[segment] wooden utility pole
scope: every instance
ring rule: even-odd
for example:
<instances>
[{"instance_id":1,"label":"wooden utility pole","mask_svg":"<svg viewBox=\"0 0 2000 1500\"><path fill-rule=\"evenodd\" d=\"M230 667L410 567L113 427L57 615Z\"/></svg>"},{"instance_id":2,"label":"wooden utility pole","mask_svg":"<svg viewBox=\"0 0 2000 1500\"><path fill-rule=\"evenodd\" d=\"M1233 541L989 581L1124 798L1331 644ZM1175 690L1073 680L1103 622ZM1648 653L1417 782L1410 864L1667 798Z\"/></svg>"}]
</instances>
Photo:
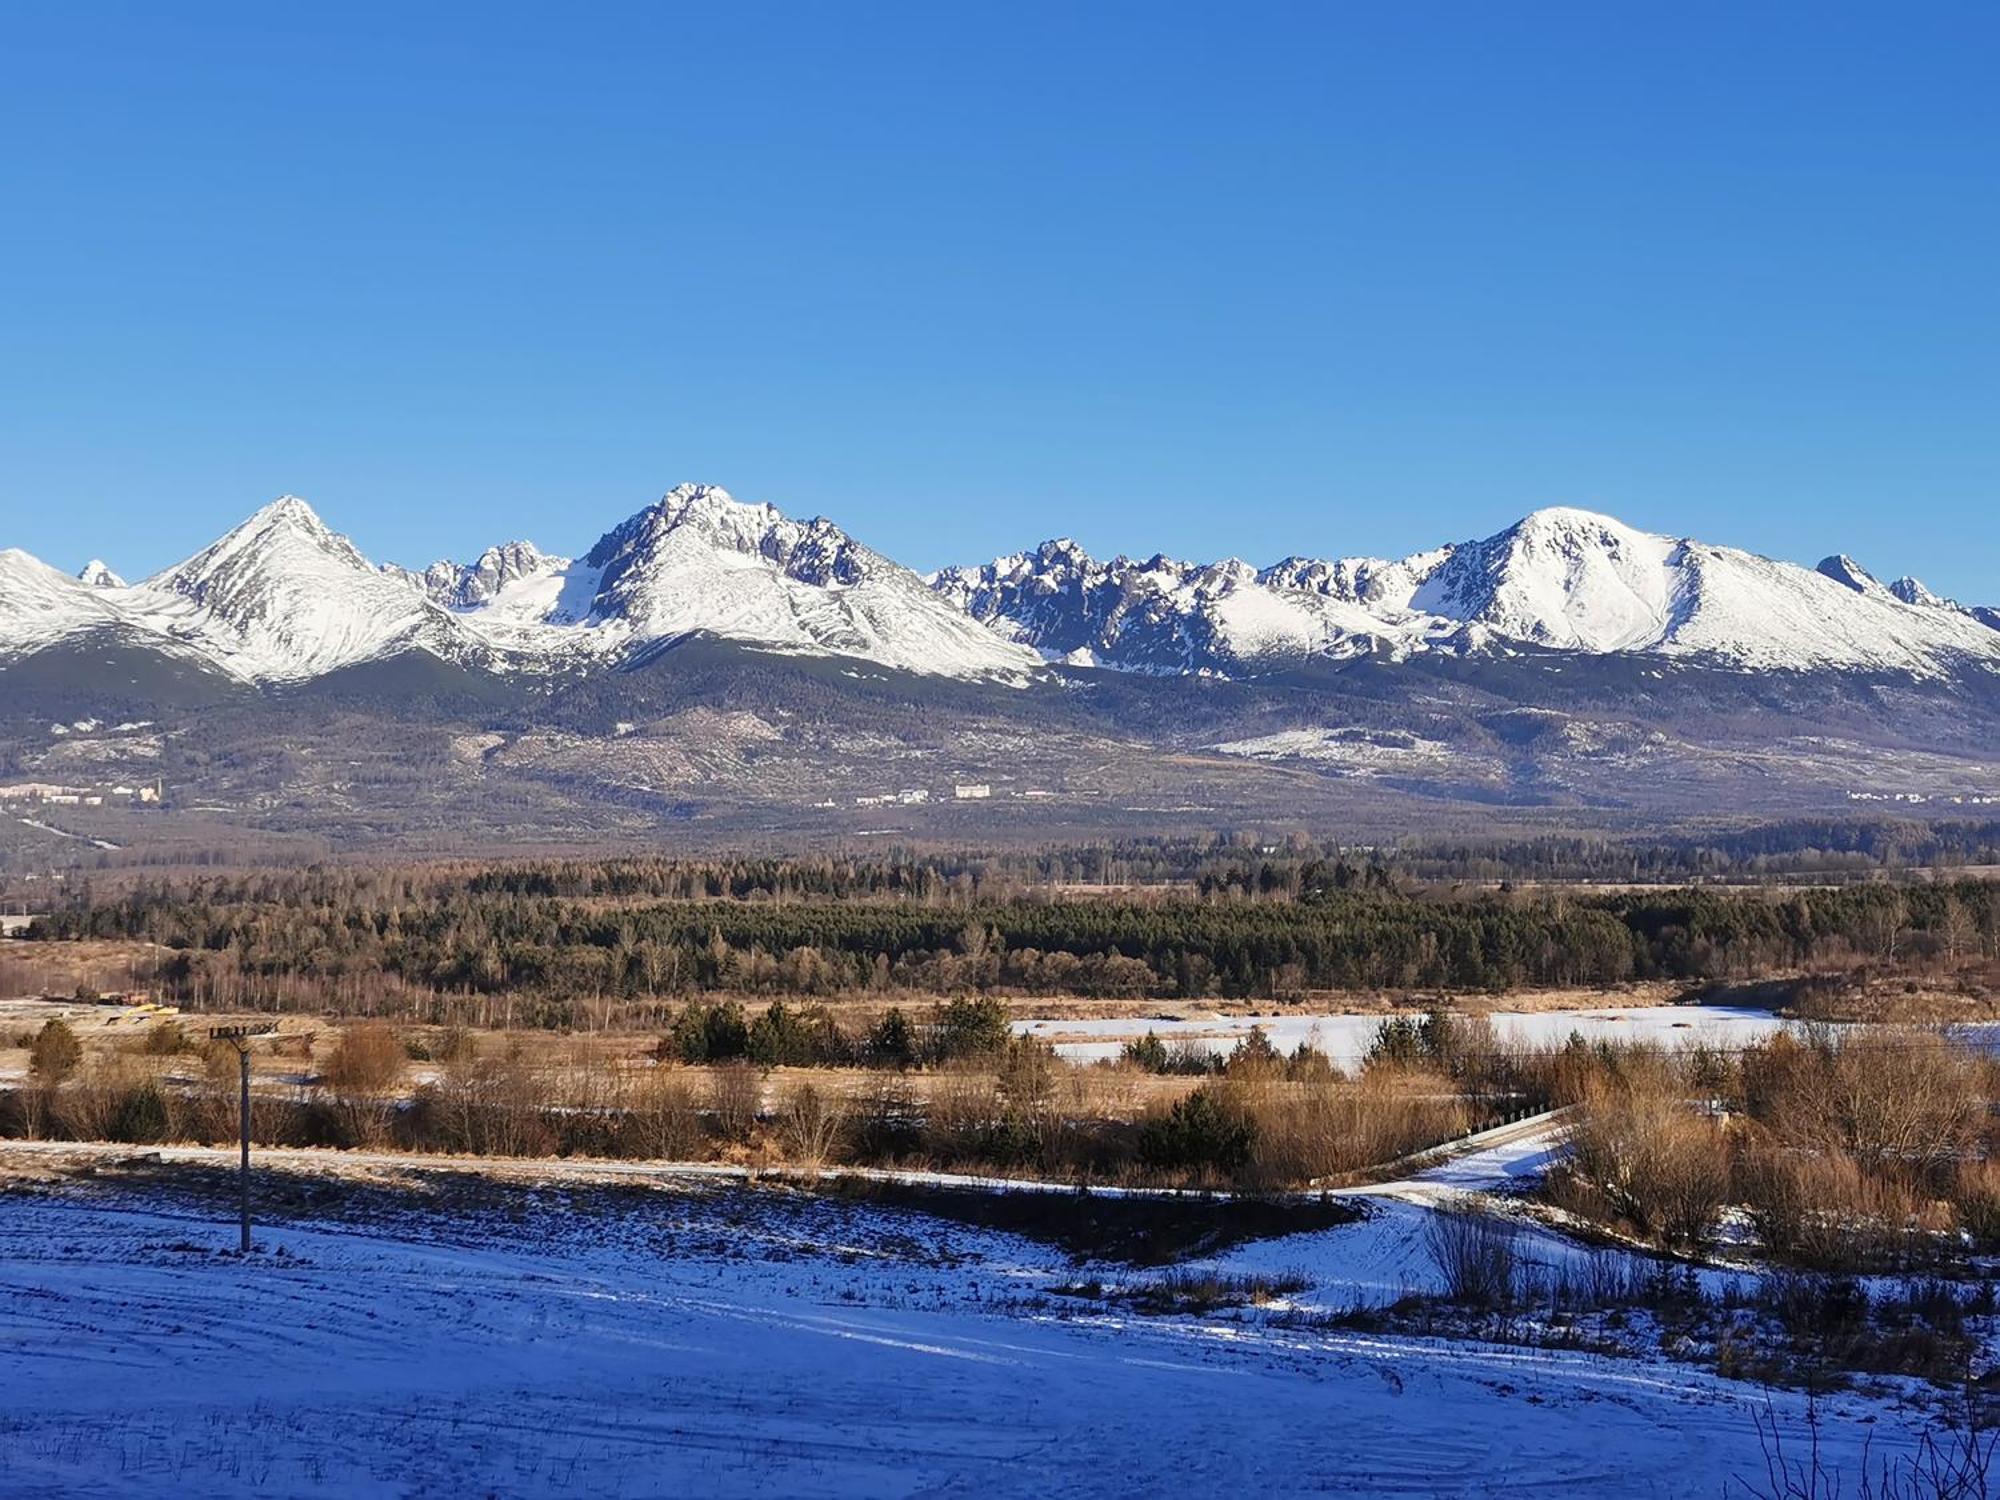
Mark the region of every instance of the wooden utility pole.
<instances>
[{"instance_id":1,"label":"wooden utility pole","mask_svg":"<svg viewBox=\"0 0 2000 1500\"><path fill-rule=\"evenodd\" d=\"M239 1184L240 1219L240 1253L247 1255L251 1252L250 1160L251 1097L250 1092L250 1045L253 1038L275 1032L275 1022L211 1028L211 1038L233 1042L239 1054L240 1076L240 1161Z\"/></svg>"}]
</instances>

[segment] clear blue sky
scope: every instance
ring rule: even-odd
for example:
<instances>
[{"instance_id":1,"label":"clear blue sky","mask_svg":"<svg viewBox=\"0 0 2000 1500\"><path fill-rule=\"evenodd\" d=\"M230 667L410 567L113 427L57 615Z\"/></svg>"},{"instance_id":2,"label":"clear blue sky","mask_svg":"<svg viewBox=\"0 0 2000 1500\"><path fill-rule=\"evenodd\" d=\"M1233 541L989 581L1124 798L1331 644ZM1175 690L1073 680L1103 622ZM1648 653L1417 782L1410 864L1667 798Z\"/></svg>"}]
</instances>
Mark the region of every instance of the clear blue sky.
<instances>
[{"instance_id":1,"label":"clear blue sky","mask_svg":"<svg viewBox=\"0 0 2000 1500\"><path fill-rule=\"evenodd\" d=\"M2000 13L1992 4L1056 4L245 4L0 4L0 539L74 568L94 551L136 574L170 562L282 491L302 493L374 556L413 563L516 535L574 549L683 478L834 519L914 566L978 559L1064 533L1095 549L1197 556L1386 553L1490 532L1539 504L1572 504L1809 562L1836 548L1964 597L2000 603Z\"/></svg>"}]
</instances>

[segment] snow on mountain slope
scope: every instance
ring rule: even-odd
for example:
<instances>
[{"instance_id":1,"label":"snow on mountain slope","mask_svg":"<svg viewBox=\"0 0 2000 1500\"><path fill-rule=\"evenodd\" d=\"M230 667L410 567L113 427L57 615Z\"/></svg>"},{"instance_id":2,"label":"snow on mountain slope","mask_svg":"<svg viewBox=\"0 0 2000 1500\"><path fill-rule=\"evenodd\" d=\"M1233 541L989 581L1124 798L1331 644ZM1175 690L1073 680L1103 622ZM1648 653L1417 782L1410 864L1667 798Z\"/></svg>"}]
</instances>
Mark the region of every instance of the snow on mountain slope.
<instances>
[{"instance_id":1,"label":"snow on mountain slope","mask_svg":"<svg viewBox=\"0 0 2000 1500\"><path fill-rule=\"evenodd\" d=\"M1915 577L1904 576L1888 586L1888 592L1905 603L1926 608L1945 611L1964 616L1992 629L2000 630L2000 608L1985 606L1969 606L1936 594Z\"/></svg>"},{"instance_id":2,"label":"snow on mountain slope","mask_svg":"<svg viewBox=\"0 0 2000 1500\"><path fill-rule=\"evenodd\" d=\"M457 610L475 609L491 603L505 591L561 572L571 566L571 559L545 554L530 541L515 541L488 548L473 564L461 564L441 559L420 572L389 564L380 565L382 573L412 585L441 606Z\"/></svg>"},{"instance_id":3,"label":"snow on mountain slope","mask_svg":"<svg viewBox=\"0 0 2000 1500\"><path fill-rule=\"evenodd\" d=\"M477 652L478 639L457 626L449 612L373 566L348 539L330 530L305 501L287 495L267 506L203 551L117 596L124 610L167 635L196 645L237 676L260 681L299 680L410 649L424 649L448 660L463 660Z\"/></svg>"},{"instance_id":4,"label":"snow on mountain slope","mask_svg":"<svg viewBox=\"0 0 2000 1500\"><path fill-rule=\"evenodd\" d=\"M1642 652L1752 669L1854 669L1941 676L1969 665L2000 670L2000 640L1977 614L1897 595L1847 558L1831 559L1814 570L1733 549L1650 534L1588 511L1556 508L1536 512L1491 538L1419 553L1403 560L1291 558L1258 572L1237 561L1208 566L1166 560L1096 562L1071 542L1054 543L977 568L944 570L932 579L935 590L989 625L1052 656L1141 670L1233 670L1297 657L1504 649L1512 643L1588 653Z\"/></svg>"},{"instance_id":5,"label":"snow on mountain slope","mask_svg":"<svg viewBox=\"0 0 2000 1500\"><path fill-rule=\"evenodd\" d=\"M92 558L76 576L78 581L86 586L96 588L122 589L128 586L125 580L112 570L102 560Z\"/></svg>"},{"instance_id":6,"label":"snow on mountain slope","mask_svg":"<svg viewBox=\"0 0 2000 1500\"><path fill-rule=\"evenodd\" d=\"M738 502L718 487L684 484L605 535L582 561L564 571L564 584L543 621L555 632L588 631L604 649L618 649L703 632L779 651L855 656L905 670L956 676L1019 676L1038 663L1033 652L1006 643L932 593L917 575L853 540L828 520L794 521L768 505Z\"/></svg>"},{"instance_id":7,"label":"snow on mountain slope","mask_svg":"<svg viewBox=\"0 0 2000 1500\"><path fill-rule=\"evenodd\" d=\"M1494 537L1457 548L1420 582L1405 602L1421 614L1483 626L1504 637L1557 648L1594 652L1641 650L1661 644L1672 628L1672 616L1682 602L1683 582L1676 568L1680 549L1672 541L1628 528L1610 518L1572 509L1548 509L1533 514Z\"/></svg>"},{"instance_id":8,"label":"snow on mountain slope","mask_svg":"<svg viewBox=\"0 0 2000 1500\"><path fill-rule=\"evenodd\" d=\"M2000 668L2000 646L1974 622L1906 605L1850 558L1834 558L1813 570L1735 549L1644 533L1590 512L1558 509L1537 512L1492 539L1458 547L1410 598L1412 608L1493 632L1504 639L1588 652L1634 651L1711 661L1745 669L1875 669L1938 677L1966 664Z\"/></svg>"},{"instance_id":9,"label":"snow on mountain slope","mask_svg":"<svg viewBox=\"0 0 2000 1500\"><path fill-rule=\"evenodd\" d=\"M1204 566L1164 558L1095 560L1067 538L977 568L950 568L932 576L932 587L955 606L1052 659L1164 674L1226 670L1279 656L1342 655L1368 650L1374 637L1393 635L1383 622L1333 589L1269 583L1247 564L1233 560Z\"/></svg>"},{"instance_id":10,"label":"snow on mountain slope","mask_svg":"<svg viewBox=\"0 0 2000 1500\"><path fill-rule=\"evenodd\" d=\"M687 484L606 534L580 563L519 541L490 549L471 565L440 562L422 571L374 565L295 496L278 499L200 553L136 586L125 586L101 563L88 570L89 582L69 578L20 552L0 560L0 651L25 651L83 631L119 626L247 681L295 681L412 649L495 670L531 670L618 662L659 643L703 632L782 652L852 656L919 673L1021 680L1039 661L1032 651L1009 644L933 594L916 575L851 539L829 521L794 522L768 505L741 504L718 488Z\"/></svg>"},{"instance_id":11,"label":"snow on mountain slope","mask_svg":"<svg viewBox=\"0 0 2000 1500\"><path fill-rule=\"evenodd\" d=\"M124 621L99 590L43 563L23 550L0 549L0 656L22 653L70 636L118 626Z\"/></svg>"},{"instance_id":12,"label":"snow on mountain slope","mask_svg":"<svg viewBox=\"0 0 2000 1500\"><path fill-rule=\"evenodd\" d=\"M2000 672L2000 613L1946 601L1909 577L1887 586L1844 555L1810 569L1733 549L1643 532L1585 510L1543 509L1487 539L1436 548L1398 560L1289 558L1261 570L1234 559L1204 565L1165 558L1095 560L1069 540L923 579L821 519L801 522L708 485L682 485L612 530L576 562L519 541L488 549L473 563L438 562L421 571L373 564L295 497L281 498L188 560L134 587L96 560L73 579L18 552L0 554L0 654L26 653L64 638L112 628L248 681L294 681L414 649L493 671L541 671L614 666L691 634L709 634L777 652L849 656L919 673L1019 681L1043 658L1158 674L1248 674L1307 659L1503 652L1528 647L1586 653L1641 653L1757 670L1857 670L1942 678L1973 668Z\"/></svg>"}]
</instances>

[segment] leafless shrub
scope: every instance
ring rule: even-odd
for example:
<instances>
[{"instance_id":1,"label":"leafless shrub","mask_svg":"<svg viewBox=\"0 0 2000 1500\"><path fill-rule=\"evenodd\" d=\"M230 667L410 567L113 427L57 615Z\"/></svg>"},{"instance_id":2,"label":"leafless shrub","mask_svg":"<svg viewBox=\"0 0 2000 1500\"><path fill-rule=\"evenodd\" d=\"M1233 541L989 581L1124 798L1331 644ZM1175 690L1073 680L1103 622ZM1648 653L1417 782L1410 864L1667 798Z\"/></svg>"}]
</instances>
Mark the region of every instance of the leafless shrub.
<instances>
[{"instance_id":1,"label":"leafless shrub","mask_svg":"<svg viewBox=\"0 0 2000 1500\"><path fill-rule=\"evenodd\" d=\"M921 1147L923 1136L923 1116L907 1076L902 1071L879 1071L871 1073L860 1099L853 1135L856 1151L864 1161L894 1163L909 1157Z\"/></svg>"},{"instance_id":2,"label":"leafless shrub","mask_svg":"<svg viewBox=\"0 0 2000 1500\"><path fill-rule=\"evenodd\" d=\"M545 1091L533 1068L516 1052L496 1057L470 1056L447 1064L436 1083L424 1092L425 1114L445 1149L475 1154L526 1156L544 1154L554 1146L555 1134L545 1116Z\"/></svg>"},{"instance_id":3,"label":"leafless shrub","mask_svg":"<svg viewBox=\"0 0 2000 1500\"><path fill-rule=\"evenodd\" d=\"M1851 1483L1855 1500L1990 1500L2000 1475L2000 1435L1984 1417L1979 1396L1969 1391L1956 1414L1919 1434L1914 1453L1875 1460L1871 1442L1864 1444ZM1818 1400L1810 1400L1798 1425L1787 1425L1768 1398L1762 1410L1753 1413L1764 1469L1762 1475L1736 1476L1726 1493L1754 1500L1840 1500L1849 1492L1849 1476L1826 1457L1822 1435L1825 1420Z\"/></svg>"},{"instance_id":4,"label":"leafless shrub","mask_svg":"<svg viewBox=\"0 0 2000 1500\"><path fill-rule=\"evenodd\" d=\"M1455 1205L1432 1214L1426 1226L1426 1245L1450 1300L1463 1306L1488 1308L1502 1306L1514 1298L1517 1274L1514 1228L1501 1220L1467 1205Z\"/></svg>"},{"instance_id":5,"label":"leafless shrub","mask_svg":"<svg viewBox=\"0 0 2000 1500\"><path fill-rule=\"evenodd\" d=\"M369 1020L349 1027L343 1031L321 1075L325 1084L344 1096L378 1096L388 1091L401 1081L408 1058L404 1047L387 1023Z\"/></svg>"},{"instance_id":6,"label":"leafless shrub","mask_svg":"<svg viewBox=\"0 0 2000 1500\"><path fill-rule=\"evenodd\" d=\"M54 1117L65 1135L80 1140L151 1142L169 1139L176 1134L173 1101L150 1070L131 1058L116 1056L97 1059L55 1095Z\"/></svg>"},{"instance_id":7,"label":"leafless shrub","mask_svg":"<svg viewBox=\"0 0 2000 1500\"><path fill-rule=\"evenodd\" d=\"M748 1142L753 1134L762 1103L762 1079L759 1070L747 1063L738 1062L719 1065L710 1070L709 1083L710 1108L719 1132L725 1139L740 1143Z\"/></svg>"},{"instance_id":8,"label":"leafless shrub","mask_svg":"<svg viewBox=\"0 0 2000 1500\"><path fill-rule=\"evenodd\" d=\"M1870 1027L1841 1033L1815 1028L1802 1042L1782 1035L1744 1058L1745 1105L1788 1145L1815 1150L1832 1144L1869 1167L1947 1169L1973 1149L1988 1118L1988 1077L1981 1061L1969 1049L1930 1029Z\"/></svg>"},{"instance_id":9,"label":"leafless shrub","mask_svg":"<svg viewBox=\"0 0 2000 1500\"><path fill-rule=\"evenodd\" d=\"M634 1153L659 1162L684 1162L705 1154L702 1130L702 1107L688 1078L673 1068L649 1068L628 1090L624 1112L628 1142Z\"/></svg>"},{"instance_id":10,"label":"leafless shrub","mask_svg":"<svg viewBox=\"0 0 2000 1500\"><path fill-rule=\"evenodd\" d=\"M125 1044L126 1050L142 1056L174 1056L190 1049L191 1045L181 1027L176 1022L163 1020L150 1027L142 1036L130 1039Z\"/></svg>"},{"instance_id":11,"label":"leafless shrub","mask_svg":"<svg viewBox=\"0 0 2000 1500\"><path fill-rule=\"evenodd\" d=\"M1670 1244L1701 1245L1710 1236L1719 1211L1729 1201L1730 1179L1727 1147L1720 1126L1694 1112L1673 1080L1649 1076L1620 1086L1605 1082L1587 1089L1581 1117L1570 1133L1571 1154L1564 1172L1576 1186L1602 1195L1613 1212L1641 1231Z\"/></svg>"},{"instance_id":12,"label":"leafless shrub","mask_svg":"<svg viewBox=\"0 0 2000 1500\"><path fill-rule=\"evenodd\" d=\"M945 1068L933 1076L925 1132L926 1147L935 1158L948 1163L979 1159L982 1143L1003 1115L999 1093L992 1075L968 1064Z\"/></svg>"},{"instance_id":13,"label":"leafless shrub","mask_svg":"<svg viewBox=\"0 0 2000 1500\"><path fill-rule=\"evenodd\" d=\"M795 1085L787 1094L778 1118L780 1141L788 1162L805 1170L812 1177L836 1158L844 1140L848 1108L836 1093L807 1081Z\"/></svg>"},{"instance_id":14,"label":"leafless shrub","mask_svg":"<svg viewBox=\"0 0 2000 1500\"><path fill-rule=\"evenodd\" d=\"M1954 1194L1958 1207L1961 1226L1980 1250L1989 1252L2000 1248L2000 1163L1989 1158L1978 1161L1961 1163L1957 1175Z\"/></svg>"},{"instance_id":15,"label":"leafless shrub","mask_svg":"<svg viewBox=\"0 0 2000 1500\"><path fill-rule=\"evenodd\" d=\"M1940 1258L1949 1247L1945 1237L1956 1221L1945 1201L1917 1192L1906 1174L1877 1172L1833 1145L1807 1151L1767 1139L1747 1144L1735 1158L1735 1188L1765 1244L1774 1254L1798 1263L1827 1270L1854 1271L1925 1263Z\"/></svg>"}]
</instances>

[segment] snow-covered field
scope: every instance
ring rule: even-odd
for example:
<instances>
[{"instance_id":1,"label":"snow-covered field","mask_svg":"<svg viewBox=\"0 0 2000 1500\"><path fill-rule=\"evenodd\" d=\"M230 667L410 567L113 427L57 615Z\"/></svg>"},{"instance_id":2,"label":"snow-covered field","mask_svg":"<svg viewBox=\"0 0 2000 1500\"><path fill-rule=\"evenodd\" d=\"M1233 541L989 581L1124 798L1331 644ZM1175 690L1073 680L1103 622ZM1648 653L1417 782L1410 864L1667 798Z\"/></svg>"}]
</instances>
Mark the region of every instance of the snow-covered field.
<instances>
[{"instance_id":1,"label":"snow-covered field","mask_svg":"<svg viewBox=\"0 0 2000 1500\"><path fill-rule=\"evenodd\" d=\"M1079 1062L1115 1058L1126 1041L1152 1033L1168 1044L1184 1041L1214 1052L1227 1052L1252 1030L1262 1030L1273 1044L1287 1053L1303 1042L1326 1053L1338 1066L1352 1067L1365 1056L1385 1018L1379 1014L1285 1014L1262 1017L1234 1016L1187 1020L1129 1018L1027 1021L1016 1029L1045 1038L1058 1038L1056 1052ZM1649 1041L1665 1045L1683 1045L1696 1041L1739 1047L1767 1037L1787 1024L1766 1010L1715 1006L1638 1006L1491 1014L1489 1019L1500 1042L1517 1045L1561 1045L1573 1031L1589 1041Z\"/></svg>"},{"instance_id":2,"label":"snow-covered field","mask_svg":"<svg viewBox=\"0 0 2000 1500\"><path fill-rule=\"evenodd\" d=\"M1763 1392L1669 1363L1325 1330L1295 1317L1431 1285L1420 1183L1372 1204L1366 1222L1237 1246L1202 1264L1221 1271L1297 1271L1307 1287L1274 1307L1161 1318L1057 1292L1085 1275L1133 1276L1129 1267L1080 1267L1049 1245L878 1204L690 1179L613 1195L578 1186L494 1187L485 1197L366 1195L260 1232L263 1252L238 1262L225 1201L104 1180L0 1197L0 1495L1119 1495L1211 1492L1715 1497L1733 1475L1763 1474L1753 1419ZM1830 1461L1852 1463L1870 1430L1879 1456L1907 1439L1901 1418L1884 1405L1849 1396L1835 1402ZM1535 1140L1453 1165L1451 1185L1505 1176L1533 1158ZM1800 1402L1779 1392L1778 1416L1796 1422ZM1547 1254L1584 1253L1541 1235Z\"/></svg>"},{"instance_id":3,"label":"snow-covered field","mask_svg":"<svg viewBox=\"0 0 2000 1500\"><path fill-rule=\"evenodd\" d=\"M1325 1053L1337 1065L1349 1069L1364 1059L1386 1017L1377 1013L1286 1013L1267 1016L1220 1016L1202 1019L1143 1018L1033 1019L1017 1023L1015 1030L1053 1041L1058 1055L1081 1062L1116 1059L1126 1042L1152 1033L1170 1045L1184 1043L1219 1055L1230 1051L1253 1030L1261 1030L1278 1050L1290 1052L1303 1043ZM1515 1046L1560 1046L1574 1033L1588 1042L1645 1042L1668 1047L1703 1044L1719 1048L1742 1048L1795 1025L1763 1009L1705 1005L1601 1007L1520 1012L1495 1011L1488 1016L1498 1042ZM1957 1028L1957 1033L1980 1045L2000 1051L2000 1026L1982 1024Z\"/></svg>"}]
</instances>

